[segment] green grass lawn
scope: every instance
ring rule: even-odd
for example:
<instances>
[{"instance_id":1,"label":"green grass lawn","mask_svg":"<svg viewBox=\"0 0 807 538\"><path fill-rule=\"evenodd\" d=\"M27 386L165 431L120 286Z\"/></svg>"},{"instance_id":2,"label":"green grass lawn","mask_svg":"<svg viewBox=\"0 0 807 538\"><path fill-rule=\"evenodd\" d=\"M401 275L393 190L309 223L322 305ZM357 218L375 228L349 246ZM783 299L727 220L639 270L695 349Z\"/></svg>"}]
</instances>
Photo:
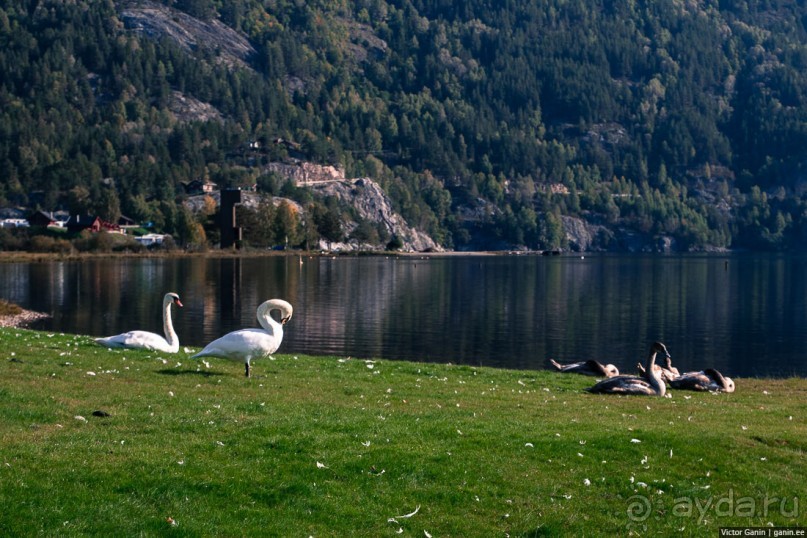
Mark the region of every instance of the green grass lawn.
<instances>
[{"instance_id":1,"label":"green grass lawn","mask_svg":"<svg viewBox=\"0 0 807 538\"><path fill-rule=\"evenodd\" d=\"M672 392L671 398L597 396L582 391L594 378L544 371L518 371L433 364L285 355L253 363L253 379L243 377L243 365L220 360L194 361L183 351L175 355L137 351L112 351L98 346L88 337L2 328L0 340L0 535L356 536L457 536L674 535L717 536L720 526L803 526L807 521L807 379L736 379L736 394Z\"/></svg>"}]
</instances>

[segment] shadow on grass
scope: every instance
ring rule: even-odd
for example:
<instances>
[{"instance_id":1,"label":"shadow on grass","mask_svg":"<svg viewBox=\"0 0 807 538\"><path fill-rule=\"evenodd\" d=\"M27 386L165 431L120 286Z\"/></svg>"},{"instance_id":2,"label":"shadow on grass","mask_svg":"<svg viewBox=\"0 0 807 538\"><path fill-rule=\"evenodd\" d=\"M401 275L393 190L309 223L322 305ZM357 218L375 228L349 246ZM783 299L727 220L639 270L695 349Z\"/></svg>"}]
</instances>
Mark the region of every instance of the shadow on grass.
<instances>
[{"instance_id":1,"label":"shadow on grass","mask_svg":"<svg viewBox=\"0 0 807 538\"><path fill-rule=\"evenodd\" d=\"M156 372L163 375L173 376L194 375L205 377L221 376L226 375L222 373L192 370L163 369Z\"/></svg>"}]
</instances>

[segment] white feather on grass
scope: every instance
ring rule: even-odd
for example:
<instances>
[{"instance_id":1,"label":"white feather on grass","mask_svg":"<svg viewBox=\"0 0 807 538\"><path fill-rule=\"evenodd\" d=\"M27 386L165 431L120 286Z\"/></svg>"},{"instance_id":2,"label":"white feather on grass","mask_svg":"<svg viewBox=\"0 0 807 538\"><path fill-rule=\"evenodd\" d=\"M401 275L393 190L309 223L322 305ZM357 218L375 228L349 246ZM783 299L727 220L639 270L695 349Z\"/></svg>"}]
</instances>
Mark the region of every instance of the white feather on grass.
<instances>
[{"instance_id":1,"label":"white feather on grass","mask_svg":"<svg viewBox=\"0 0 807 538\"><path fill-rule=\"evenodd\" d=\"M397 522L397 519L403 519L410 518L417 514L419 511L422 505L418 505L415 509L415 510L407 514L398 516L395 516L388 519L388 522Z\"/></svg>"}]
</instances>

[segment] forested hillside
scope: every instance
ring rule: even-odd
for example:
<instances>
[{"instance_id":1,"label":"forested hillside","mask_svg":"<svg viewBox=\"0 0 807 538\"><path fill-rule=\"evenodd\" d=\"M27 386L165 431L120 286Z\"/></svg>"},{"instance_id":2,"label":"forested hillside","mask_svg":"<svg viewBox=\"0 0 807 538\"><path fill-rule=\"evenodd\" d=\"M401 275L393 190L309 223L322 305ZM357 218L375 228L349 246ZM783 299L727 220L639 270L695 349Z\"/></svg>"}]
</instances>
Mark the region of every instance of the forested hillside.
<instances>
[{"instance_id":1,"label":"forested hillside","mask_svg":"<svg viewBox=\"0 0 807 538\"><path fill-rule=\"evenodd\" d=\"M287 183L265 165L294 158L342 167L348 177L370 177L380 184L403 217L447 248L568 248L569 222L600 231L589 248L626 249L622 236L639 236L648 245L663 237L679 251L718 248L801 249L807 242L807 6L797 0L691 0L610 2L603 0L356 0L180 0L163 2L95 0L0 0L0 205L91 212L113 219L122 213L173 235L181 245L212 240L199 230L211 216L195 214L185 205L183 184L200 178L228 188L256 185L260 192L294 198L316 223L329 221L325 216L350 212Z\"/></svg>"}]
</instances>

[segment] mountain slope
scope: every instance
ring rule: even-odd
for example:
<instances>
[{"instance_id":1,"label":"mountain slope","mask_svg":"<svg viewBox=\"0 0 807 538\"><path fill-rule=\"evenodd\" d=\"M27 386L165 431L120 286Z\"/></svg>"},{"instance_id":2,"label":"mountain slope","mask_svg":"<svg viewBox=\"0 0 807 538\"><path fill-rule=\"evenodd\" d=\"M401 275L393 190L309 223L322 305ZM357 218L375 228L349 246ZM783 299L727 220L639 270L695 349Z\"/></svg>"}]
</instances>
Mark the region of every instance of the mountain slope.
<instances>
[{"instance_id":1,"label":"mountain slope","mask_svg":"<svg viewBox=\"0 0 807 538\"><path fill-rule=\"evenodd\" d=\"M48 209L65 206L111 216L119 213L154 222L183 241L193 241L187 223L199 217L182 213L183 183L205 177L226 188L257 184L264 192L308 199L314 194L287 184L267 165L296 159L340 166L348 177L371 177L383 188L402 217L446 248L566 248L577 222L643 237L639 248L655 249L661 237L678 249L731 248L802 249L807 230L804 168L807 150L807 8L794 0L731 2L637 2L615 5L600 0L549 0L521 3L365 0L357 3L182 0L175 2L28 2L5 0L0 3L0 175L4 202ZM589 248L624 249L602 234ZM317 197L312 212L326 203Z\"/></svg>"}]
</instances>

